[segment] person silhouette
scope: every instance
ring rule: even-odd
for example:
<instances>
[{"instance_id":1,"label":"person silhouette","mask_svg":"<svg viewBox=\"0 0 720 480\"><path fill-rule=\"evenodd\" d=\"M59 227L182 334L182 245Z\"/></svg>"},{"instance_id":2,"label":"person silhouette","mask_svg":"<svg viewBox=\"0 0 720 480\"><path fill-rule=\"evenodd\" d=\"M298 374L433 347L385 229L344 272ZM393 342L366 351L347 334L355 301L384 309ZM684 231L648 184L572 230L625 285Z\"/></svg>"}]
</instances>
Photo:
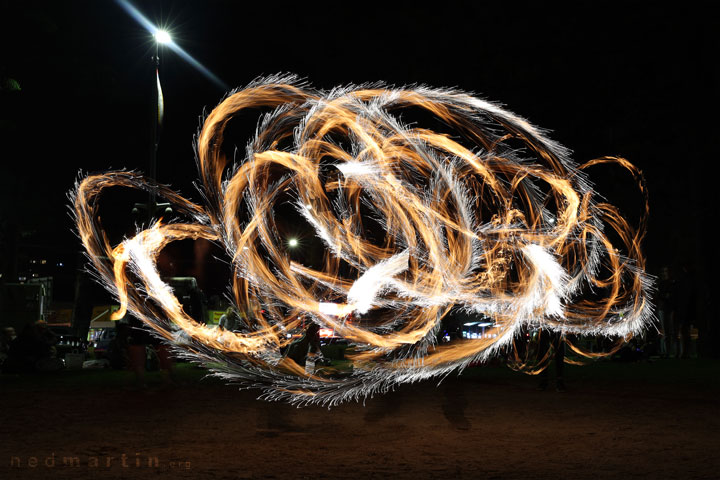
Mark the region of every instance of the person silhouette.
<instances>
[{"instance_id":1,"label":"person silhouette","mask_svg":"<svg viewBox=\"0 0 720 480\"><path fill-rule=\"evenodd\" d=\"M561 392L566 391L564 376L565 343L562 333L554 331L542 330L540 333L540 345L539 352L543 352L547 351L549 355L554 356L548 362L544 369L540 372L540 381L538 387L539 390L546 390L549 383L549 372L550 364L554 363L556 391Z\"/></svg>"}]
</instances>

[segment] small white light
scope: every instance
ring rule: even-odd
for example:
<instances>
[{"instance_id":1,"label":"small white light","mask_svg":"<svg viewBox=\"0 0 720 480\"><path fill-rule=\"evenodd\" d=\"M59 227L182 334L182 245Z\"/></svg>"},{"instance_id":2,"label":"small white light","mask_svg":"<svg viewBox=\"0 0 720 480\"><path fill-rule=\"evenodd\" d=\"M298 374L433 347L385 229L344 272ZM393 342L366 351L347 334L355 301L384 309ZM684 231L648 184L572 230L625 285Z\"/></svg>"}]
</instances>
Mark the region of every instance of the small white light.
<instances>
[{"instance_id":1,"label":"small white light","mask_svg":"<svg viewBox=\"0 0 720 480\"><path fill-rule=\"evenodd\" d=\"M340 316L340 307L338 304L327 302L319 302L319 308L320 312L327 315L336 316Z\"/></svg>"},{"instance_id":2,"label":"small white light","mask_svg":"<svg viewBox=\"0 0 720 480\"><path fill-rule=\"evenodd\" d=\"M172 42L171 36L170 35L167 31L163 30L157 30L154 36L157 42L163 44L168 44Z\"/></svg>"},{"instance_id":3,"label":"small white light","mask_svg":"<svg viewBox=\"0 0 720 480\"><path fill-rule=\"evenodd\" d=\"M299 244L298 243L297 239L293 239L295 238L291 239L290 239L288 243L290 247L295 247Z\"/></svg>"}]
</instances>

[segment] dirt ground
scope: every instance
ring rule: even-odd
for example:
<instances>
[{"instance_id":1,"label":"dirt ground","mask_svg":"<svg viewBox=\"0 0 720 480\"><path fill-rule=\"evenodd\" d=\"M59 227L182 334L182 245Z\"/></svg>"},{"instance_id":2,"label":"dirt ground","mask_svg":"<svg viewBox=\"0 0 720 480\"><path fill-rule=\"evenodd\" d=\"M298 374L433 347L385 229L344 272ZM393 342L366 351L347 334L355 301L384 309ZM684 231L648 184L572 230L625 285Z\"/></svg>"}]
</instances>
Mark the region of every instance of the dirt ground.
<instances>
[{"instance_id":1,"label":"dirt ground","mask_svg":"<svg viewBox=\"0 0 720 480\"><path fill-rule=\"evenodd\" d=\"M443 381L406 385L385 395L335 408L301 407L255 400L257 391L241 391L217 382L189 381L177 388L150 382L148 389L134 389L128 376L114 383L43 383L43 379L1 379L0 479L154 478L231 479L241 478L316 479L407 479L444 478L491 479L582 479L589 478L720 479L720 361L665 360L639 364L601 364L567 369L567 392L536 391L537 380L499 367L483 367Z\"/></svg>"}]
</instances>

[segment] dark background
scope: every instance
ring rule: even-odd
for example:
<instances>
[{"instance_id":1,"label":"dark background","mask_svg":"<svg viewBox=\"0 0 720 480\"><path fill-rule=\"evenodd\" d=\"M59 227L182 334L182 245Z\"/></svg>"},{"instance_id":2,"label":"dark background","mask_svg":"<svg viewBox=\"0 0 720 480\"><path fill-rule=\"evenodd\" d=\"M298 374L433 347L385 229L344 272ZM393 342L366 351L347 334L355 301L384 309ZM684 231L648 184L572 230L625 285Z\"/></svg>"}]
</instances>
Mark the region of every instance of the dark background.
<instances>
[{"instance_id":1,"label":"dark background","mask_svg":"<svg viewBox=\"0 0 720 480\"><path fill-rule=\"evenodd\" d=\"M442 2L430 8L413 3L279 4L215 1L141 1L134 3L151 21L169 26L176 42L232 88L241 87L259 75L292 71L320 87L380 80L396 85L423 83L432 86L455 86L503 104L551 133L551 137L573 150L578 163L601 155L620 155L638 165L646 176L652 205L646 248L651 273L657 273L661 264L688 270L687 280L697 292L697 323L707 323L716 315L710 301L718 259L714 249L715 191L714 165L717 155L718 16L688 1L662 8L629 3L612 7L580 2L568 9L481 2ZM154 46L149 34L114 1L1 1L0 75L2 79L0 118L0 210L3 280L17 274L17 259L31 248L52 248L71 270L81 266L66 197L79 174L124 168L147 171L150 152L153 74L150 59ZM158 159L158 178L191 198L198 199L191 182L196 178L192 142L204 110L213 108L227 93L173 52L164 49L161 68L166 112ZM604 173L596 169L592 174L600 191L635 223L641 199L627 179L611 169ZM113 206L121 217L130 211L125 199Z\"/></svg>"}]
</instances>

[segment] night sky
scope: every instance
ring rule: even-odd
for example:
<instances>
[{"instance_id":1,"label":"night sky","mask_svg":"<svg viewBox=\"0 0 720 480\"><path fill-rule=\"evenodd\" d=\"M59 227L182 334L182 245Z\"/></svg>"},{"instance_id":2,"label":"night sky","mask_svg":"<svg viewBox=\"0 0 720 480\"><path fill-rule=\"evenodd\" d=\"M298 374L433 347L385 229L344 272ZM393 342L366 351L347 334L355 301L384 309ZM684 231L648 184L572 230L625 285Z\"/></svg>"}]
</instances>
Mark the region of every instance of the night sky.
<instances>
[{"instance_id":1,"label":"night sky","mask_svg":"<svg viewBox=\"0 0 720 480\"><path fill-rule=\"evenodd\" d=\"M294 72L318 87L383 80L394 85L421 83L436 87L455 86L501 104L551 132L550 136L572 150L578 163L602 155L623 155L641 168L646 175L651 199L651 214L646 248L652 274L662 265L689 266L699 287L706 292L717 261L708 230L715 220L716 186L712 170L717 158L718 52L719 17L687 2L664 8L578 4L570 10L524 7L506 2L439 3L433 10L410 2L393 6L384 2L311 4L299 1L286 8L272 2L213 1L139 1L134 3L151 21L168 26L178 44L232 88L244 86L260 74ZM148 170L153 80L150 59L154 48L150 34L113 1L4 1L0 2L1 145L0 212L6 257L9 234L17 232L20 244L54 245L73 259L80 249L68 214L66 197L79 173L122 168ZM193 140L204 109L211 110L226 92L167 48L162 55L161 73L166 109L158 160L159 179L196 200ZM612 171L593 173L599 191L635 221L640 200L631 183ZM122 203L114 208L125 213L130 208Z\"/></svg>"}]
</instances>

